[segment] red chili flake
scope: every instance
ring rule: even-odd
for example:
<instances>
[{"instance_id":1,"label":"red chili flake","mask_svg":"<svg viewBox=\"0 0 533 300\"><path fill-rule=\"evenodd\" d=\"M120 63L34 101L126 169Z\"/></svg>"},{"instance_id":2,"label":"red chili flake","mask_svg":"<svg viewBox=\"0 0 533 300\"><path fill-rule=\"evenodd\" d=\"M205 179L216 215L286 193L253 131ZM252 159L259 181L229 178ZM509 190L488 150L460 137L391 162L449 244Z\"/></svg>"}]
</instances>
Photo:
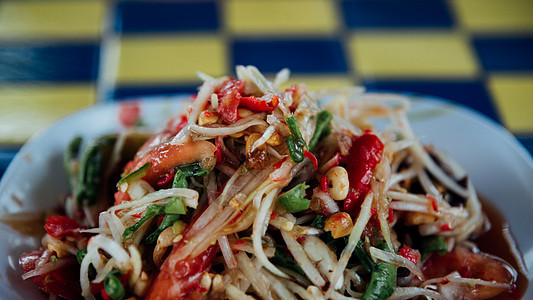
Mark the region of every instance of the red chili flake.
<instances>
[{"instance_id":1,"label":"red chili flake","mask_svg":"<svg viewBox=\"0 0 533 300\"><path fill-rule=\"evenodd\" d=\"M430 200L433 210L436 212L440 211L438 210L438 206L435 198L431 196L428 195L427 198Z\"/></svg>"},{"instance_id":2,"label":"red chili flake","mask_svg":"<svg viewBox=\"0 0 533 300\"><path fill-rule=\"evenodd\" d=\"M443 279L440 283L440 284L445 285L449 283L450 281L449 282L448 278Z\"/></svg>"},{"instance_id":3,"label":"red chili flake","mask_svg":"<svg viewBox=\"0 0 533 300\"><path fill-rule=\"evenodd\" d=\"M390 206L389 208L388 221L390 223L392 223L394 220L394 215L393 210Z\"/></svg>"},{"instance_id":4,"label":"red chili flake","mask_svg":"<svg viewBox=\"0 0 533 300\"><path fill-rule=\"evenodd\" d=\"M135 214L130 215L133 217L137 218L141 218L142 214L142 212L139 212Z\"/></svg>"},{"instance_id":5,"label":"red chili flake","mask_svg":"<svg viewBox=\"0 0 533 300\"><path fill-rule=\"evenodd\" d=\"M290 93L292 96L295 93L298 88L299 85L297 84L295 84L285 89L285 92Z\"/></svg>"},{"instance_id":6,"label":"red chili flake","mask_svg":"<svg viewBox=\"0 0 533 300\"><path fill-rule=\"evenodd\" d=\"M449 223L445 223L447 224L444 224L440 227L441 231L451 231L451 227Z\"/></svg>"},{"instance_id":7,"label":"red chili flake","mask_svg":"<svg viewBox=\"0 0 533 300\"><path fill-rule=\"evenodd\" d=\"M115 192L114 197L115 200L114 205L116 205L120 204L125 201L130 201L131 199L131 198L127 192L123 192L119 190L120 191Z\"/></svg>"},{"instance_id":8,"label":"red chili flake","mask_svg":"<svg viewBox=\"0 0 533 300\"><path fill-rule=\"evenodd\" d=\"M246 242L243 240L238 240L233 243L236 245L244 244Z\"/></svg>"},{"instance_id":9,"label":"red chili flake","mask_svg":"<svg viewBox=\"0 0 533 300\"><path fill-rule=\"evenodd\" d=\"M297 240L300 244L301 243L305 242L306 238L305 236L301 236L297 238Z\"/></svg>"},{"instance_id":10,"label":"red chili flake","mask_svg":"<svg viewBox=\"0 0 533 300\"><path fill-rule=\"evenodd\" d=\"M243 210L240 210L236 216L228 223L231 224L232 224L237 221L239 217L243 214Z\"/></svg>"},{"instance_id":11,"label":"red chili flake","mask_svg":"<svg viewBox=\"0 0 533 300\"><path fill-rule=\"evenodd\" d=\"M217 149L215 153L216 155L216 163L218 164L222 162L223 160L222 152L218 137L217 139L216 137L215 140L215 145Z\"/></svg>"},{"instance_id":12,"label":"red chili flake","mask_svg":"<svg viewBox=\"0 0 533 300\"><path fill-rule=\"evenodd\" d=\"M279 169L282 165L287 159L287 157L284 157L283 159L275 163L273 166L275 169Z\"/></svg>"},{"instance_id":13,"label":"red chili flake","mask_svg":"<svg viewBox=\"0 0 533 300\"><path fill-rule=\"evenodd\" d=\"M205 117L209 117L213 115L208 111L204 111L203 114Z\"/></svg>"},{"instance_id":14,"label":"red chili flake","mask_svg":"<svg viewBox=\"0 0 533 300\"><path fill-rule=\"evenodd\" d=\"M163 214L161 214L158 218L157 222L158 226L161 224L165 215Z\"/></svg>"},{"instance_id":15,"label":"red chili flake","mask_svg":"<svg viewBox=\"0 0 533 300\"><path fill-rule=\"evenodd\" d=\"M166 174L165 175L165 176L161 178L157 181L157 185L159 186L163 186L169 183L174 177L176 171L177 170L173 169L171 171Z\"/></svg>"},{"instance_id":16,"label":"red chili flake","mask_svg":"<svg viewBox=\"0 0 533 300\"><path fill-rule=\"evenodd\" d=\"M273 212L270 217L270 220L272 220L276 218L277 217L277 213L275 212Z\"/></svg>"},{"instance_id":17,"label":"red chili flake","mask_svg":"<svg viewBox=\"0 0 533 300\"><path fill-rule=\"evenodd\" d=\"M313 164L315 172L318 168L318 162L316 157L310 152L304 150L304 157L306 157L310 159Z\"/></svg>"},{"instance_id":18,"label":"red chili flake","mask_svg":"<svg viewBox=\"0 0 533 300\"><path fill-rule=\"evenodd\" d=\"M415 250L409 247L405 246L404 246L399 250L399 254L405 258L416 264L417 263L420 261L420 254Z\"/></svg>"},{"instance_id":19,"label":"red chili flake","mask_svg":"<svg viewBox=\"0 0 533 300\"><path fill-rule=\"evenodd\" d=\"M59 238L69 235L75 235L74 230L80 228L79 224L76 220L63 216L49 216L44 227L44 228L49 235L54 237ZM79 234L79 232L76 233Z\"/></svg>"},{"instance_id":20,"label":"red chili flake","mask_svg":"<svg viewBox=\"0 0 533 300\"><path fill-rule=\"evenodd\" d=\"M188 119L186 115L182 115L181 117L181 121L180 122L176 127L176 132L178 132L182 130L186 125L187 127L188 121Z\"/></svg>"},{"instance_id":21,"label":"red chili flake","mask_svg":"<svg viewBox=\"0 0 533 300\"><path fill-rule=\"evenodd\" d=\"M376 215L377 213L377 212L376 208L372 207L371 208L371 213L372 215Z\"/></svg>"},{"instance_id":22,"label":"red chili flake","mask_svg":"<svg viewBox=\"0 0 533 300\"><path fill-rule=\"evenodd\" d=\"M324 176L324 177L321 178L320 182L320 186L321 190L329 194L329 184L327 179L328 178Z\"/></svg>"}]
</instances>

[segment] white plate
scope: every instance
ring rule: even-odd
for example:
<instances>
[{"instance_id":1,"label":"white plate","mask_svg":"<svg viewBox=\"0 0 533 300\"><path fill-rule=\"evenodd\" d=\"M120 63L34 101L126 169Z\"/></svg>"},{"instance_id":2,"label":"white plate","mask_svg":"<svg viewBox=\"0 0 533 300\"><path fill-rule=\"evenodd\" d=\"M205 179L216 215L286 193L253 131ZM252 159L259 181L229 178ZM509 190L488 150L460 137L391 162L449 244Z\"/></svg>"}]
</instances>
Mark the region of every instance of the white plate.
<instances>
[{"instance_id":1,"label":"white plate","mask_svg":"<svg viewBox=\"0 0 533 300\"><path fill-rule=\"evenodd\" d=\"M445 151L461 163L470 175L479 193L492 200L494 205L500 210L508 221L529 270L533 270L533 235L529 233L533 211L533 160L529 154L512 135L496 123L471 110L429 97L412 97L413 105L410 117L415 132L425 144L432 144ZM60 195L65 193L66 186L62 163L62 151L74 135L81 135L87 139L121 129L118 120L118 104L112 103L93 107L78 112L65 118L33 137L18 153L6 171L0 183L0 213L38 210L54 207ZM0 235L3 241L0 245L0 257L7 258L0 261L0 299L47 299L30 280L25 282L20 279L21 272L18 266L18 258L23 252L36 248L38 241L20 235L4 224L0 224ZM168 118L180 108L180 100L183 96L153 97L139 101L143 120L149 127L154 128L165 123ZM528 289L524 299L533 299L533 289ZM13 200L13 196L22 199L22 206ZM528 276L531 285L531 271Z\"/></svg>"}]
</instances>

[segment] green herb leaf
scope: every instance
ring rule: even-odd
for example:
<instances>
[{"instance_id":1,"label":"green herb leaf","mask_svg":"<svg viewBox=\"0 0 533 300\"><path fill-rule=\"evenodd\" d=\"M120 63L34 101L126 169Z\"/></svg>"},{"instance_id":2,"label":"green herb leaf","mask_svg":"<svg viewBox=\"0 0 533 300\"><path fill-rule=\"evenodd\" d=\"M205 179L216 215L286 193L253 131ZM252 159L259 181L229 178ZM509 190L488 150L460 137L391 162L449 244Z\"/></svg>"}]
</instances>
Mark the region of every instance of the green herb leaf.
<instances>
[{"instance_id":1,"label":"green herb leaf","mask_svg":"<svg viewBox=\"0 0 533 300\"><path fill-rule=\"evenodd\" d=\"M309 208L310 200L304 199L305 193L305 189L309 187L305 183L301 183L290 190L284 193L278 197L278 201L283 204L288 211L292 213L295 213Z\"/></svg>"},{"instance_id":2,"label":"green herb leaf","mask_svg":"<svg viewBox=\"0 0 533 300\"><path fill-rule=\"evenodd\" d=\"M270 259L273 264L288 268L289 269L293 270L302 275L305 276L305 274L302 269L294 259L288 251L284 251L279 248L276 248L274 257L270 258Z\"/></svg>"},{"instance_id":3,"label":"green herb leaf","mask_svg":"<svg viewBox=\"0 0 533 300\"><path fill-rule=\"evenodd\" d=\"M85 149L81 156L78 175L78 191L75 197L79 205L92 205L98 202L99 188L102 173L103 165L110 153L116 140L116 135L106 135L92 141Z\"/></svg>"},{"instance_id":4,"label":"green herb leaf","mask_svg":"<svg viewBox=\"0 0 533 300\"><path fill-rule=\"evenodd\" d=\"M313 221L311 225L311 226L316 228L319 229L323 229L325 226L325 216L321 214L317 214L317 215Z\"/></svg>"},{"instance_id":5,"label":"green herb leaf","mask_svg":"<svg viewBox=\"0 0 533 300\"><path fill-rule=\"evenodd\" d=\"M363 241L359 240L354 250L354 253L357 257L361 263L368 272L372 272L375 268L375 264L372 259L365 247Z\"/></svg>"},{"instance_id":6,"label":"green herb leaf","mask_svg":"<svg viewBox=\"0 0 533 300\"><path fill-rule=\"evenodd\" d=\"M87 253L87 250L82 249L77 251L76 256L78 263L81 264L84 258Z\"/></svg>"},{"instance_id":7,"label":"green herb leaf","mask_svg":"<svg viewBox=\"0 0 533 300\"><path fill-rule=\"evenodd\" d=\"M150 205L149 205L142 218L137 222L133 225L125 229L122 236L123 237L123 241L126 241L132 238L135 232L148 220L157 215L163 214L165 210L165 206L161 206L153 204L152 204Z\"/></svg>"},{"instance_id":8,"label":"green herb leaf","mask_svg":"<svg viewBox=\"0 0 533 300\"><path fill-rule=\"evenodd\" d=\"M171 226L177 221L179 220L180 216L181 215L173 214L166 214L161 223L156 230L143 240L143 244L154 244L156 243L159 236L164 230Z\"/></svg>"},{"instance_id":9,"label":"green herb leaf","mask_svg":"<svg viewBox=\"0 0 533 300\"><path fill-rule=\"evenodd\" d=\"M178 168L183 172L183 173L185 177L198 176L204 176L206 175L211 171L203 168L201 162L194 162L194 163L183 165Z\"/></svg>"},{"instance_id":10,"label":"green herb leaf","mask_svg":"<svg viewBox=\"0 0 533 300\"><path fill-rule=\"evenodd\" d=\"M384 300L391 296L395 290L396 286L397 268L390 264L383 262L379 262L375 267L371 275L371 279L363 296L361 300Z\"/></svg>"},{"instance_id":11,"label":"green herb leaf","mask_svg":"<svg viewBox=\"0 0 533 300\"><path fill-rule=\"evenodd\" d=\"M170 202L166 205L165 209L165 213L168 214L182 214L180 215L186 214L186 210L185 206L183 202L183 198L181 197L173 197Z\"/></svg>"},{"instance_id":12,"label":"green herb leaf","mask_svg":"<svg viewBox=\"0 0 533 300\"><path fill-rule=\"evenodd\" d=\"M309 143L309 148L312 152L320 140L329 135L330 131L329 124L333 117L331 113L325 110L323 110L318 114L314 133Z\"/></svg>"},{"instance_id":13,"label":"green herb leaf","mask_svg":"<svg viewBox=\"0 0 533 300\"><path fill-rule=\"evenodd\" d=\"M421 249L422 259L424 259L430 254L434 252L441 254L439 255L443 255L447 253L448 246L444 237L438 236L432 236L424 239Z\"/></svg>"}]
</instances>

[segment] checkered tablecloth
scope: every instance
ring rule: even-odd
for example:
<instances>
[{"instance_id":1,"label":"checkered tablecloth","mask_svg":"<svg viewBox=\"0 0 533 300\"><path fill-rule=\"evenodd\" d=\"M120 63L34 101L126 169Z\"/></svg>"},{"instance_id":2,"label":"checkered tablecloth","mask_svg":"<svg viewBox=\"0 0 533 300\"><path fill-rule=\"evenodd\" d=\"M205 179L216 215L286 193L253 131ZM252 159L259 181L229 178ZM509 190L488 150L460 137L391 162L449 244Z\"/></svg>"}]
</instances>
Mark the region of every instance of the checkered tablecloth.
<instances>
[{"instance_id":1,"label":"checkered tablecloth","mask_svg":"<svg viewBox=\"0 0 533 300\"><path fill-rule=\"evenodd\" d=\"M306 82L310 88L333 86L364 85L370 90L406 91L437 96L458 102L477 110L509 129L531 152L533 148L533 0L517 0L330 0L127 1L53 0L0 0L0 175L20 146L33 134L68 113L103 102L143 95L194 92L200 82L194 73L199 70L214 76L233 73L236 64L254 65L269 76L286 66L292 70L292 82Z\"/></svg>"}]
</instances>

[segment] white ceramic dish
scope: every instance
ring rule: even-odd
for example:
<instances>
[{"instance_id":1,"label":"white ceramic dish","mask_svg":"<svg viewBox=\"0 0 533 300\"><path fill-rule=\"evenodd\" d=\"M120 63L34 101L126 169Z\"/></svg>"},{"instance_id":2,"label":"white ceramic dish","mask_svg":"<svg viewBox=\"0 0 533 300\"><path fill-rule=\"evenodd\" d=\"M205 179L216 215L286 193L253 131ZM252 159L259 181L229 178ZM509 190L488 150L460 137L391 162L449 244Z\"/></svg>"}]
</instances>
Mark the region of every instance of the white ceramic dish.
<instances>
[{"instance_id":1,"label":"white ceramic dish","mask_svg":"<svg viewBox=\"0 0 533 300\"><path fill-rule=\"evenodd\" d=\"M513 136L499 125L475 112L446 102L427 97L412 97L413 107L410 116L415 132L425 144L432 144L445 151L461 163L470 175L479 193L487 197L509 222L529 272L528 276L531 287L533 266L533 236L530 232L533 209L533 159ZM22 148L6 171L0 183L0 214L44 209L54 207L60 195L65 194L66 184L62 164L62 151L73 136L80 135L88 139L102 134L119 130L120 126L117 118L119 105L112 103L93 107L78 112L63 119L36 135ZM47 299L31 281L22 281L20 277L22 273L18 267L18 258L21 253L36 248L39 243L36 239L22 236L4 224L0 224L0 258L0 299ZM180 100L184 96L152 97L139 101L143 122L152 129L164 125L166 121L180 106ZM526 292L524 299L533 299L533 287ZM22 206L13 199L13 196L22 200Z\"/></svg>"}]
</instances>

